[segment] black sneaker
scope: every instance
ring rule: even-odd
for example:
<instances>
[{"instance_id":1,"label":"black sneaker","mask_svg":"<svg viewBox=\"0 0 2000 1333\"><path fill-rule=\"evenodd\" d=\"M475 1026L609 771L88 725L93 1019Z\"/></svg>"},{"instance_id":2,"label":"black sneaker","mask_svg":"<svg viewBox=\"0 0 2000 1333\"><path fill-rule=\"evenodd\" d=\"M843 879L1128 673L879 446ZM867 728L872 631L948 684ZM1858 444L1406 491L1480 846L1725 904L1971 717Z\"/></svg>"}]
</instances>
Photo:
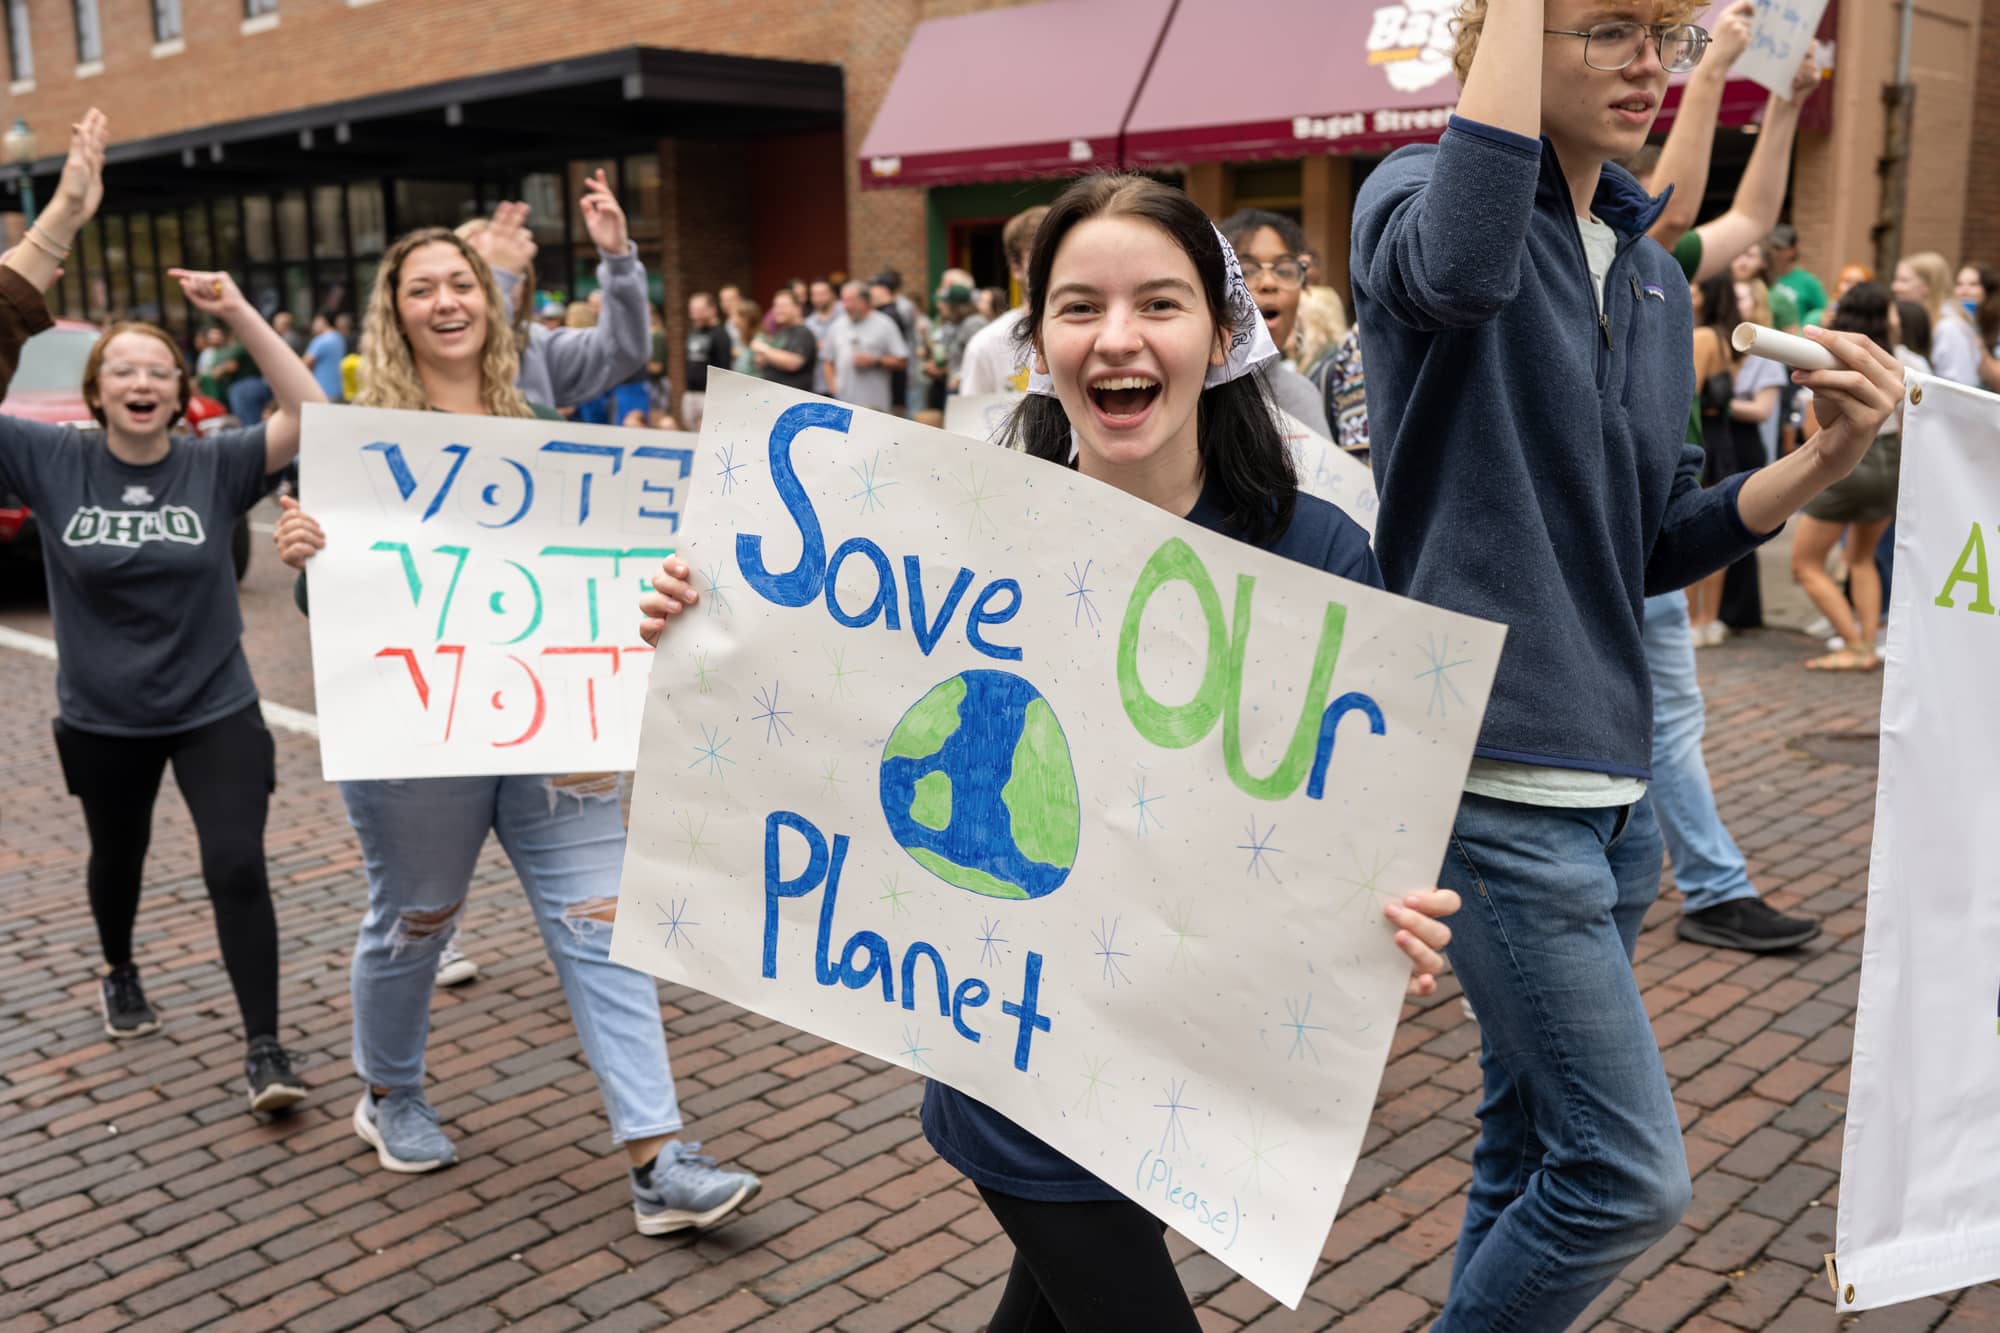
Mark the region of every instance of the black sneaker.
<instances>
[{"instance_id":1,"label":"black sneaker","mask_svg":"<svg viewBox=\"0 0 2000 1333\"><path fill-rule=\"evenodd\" d=\"M156 1032L160 1026L157 1015L147 1001L135 966L128 965L112 971L101 979L100 999L106 1034L117 1039L134 1038Z\"/></svg>"},{"instance_id":2,"label":"black sneaker","mask_svg":"<svg viewBox=\"0 0 2000 1333\"><path fill-rule=\"evenodd\" d=\"M303 1081L292 1071L292 1058L279 1044L275 1037L265 1036L251 1041L245 1063L252 1112L274 1112L284 1110L304 1099L306 1091Z\"/></svg>"},{"instance_id":3,"label":"black sneaker","mask_svg":"<svg viewBox=\"0 0 2000 1333\"><path fill-rule=\"evenodd\" d=\"M1781 915L1756 896L1731 901L1698 911L1683 913L1676 929L1680 939L1713 946L1756 953L1767 953L1796 948L1816 938L1821 932L1821 924L1811 919Z\"/></svg>"}]
</instances>

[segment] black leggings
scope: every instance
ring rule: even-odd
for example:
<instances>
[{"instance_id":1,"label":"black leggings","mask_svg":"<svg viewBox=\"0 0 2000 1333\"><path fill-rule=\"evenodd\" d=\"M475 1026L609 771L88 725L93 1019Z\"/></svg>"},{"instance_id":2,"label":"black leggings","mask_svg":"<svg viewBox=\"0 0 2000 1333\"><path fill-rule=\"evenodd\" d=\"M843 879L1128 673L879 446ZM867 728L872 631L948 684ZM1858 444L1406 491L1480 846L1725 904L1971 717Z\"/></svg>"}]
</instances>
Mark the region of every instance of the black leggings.
<instances>
[{"instance_id":1,"label":"black leggings","mask_svg":"<svg viewBox=\"0 0 2000 1333\"><path fill-rule=\"evenodd\" d=\"M1163 1223L1131 1201L1038 1202L980 1188L980 1194L1015 1246L1015 1258L1000 1303L987 1327L989 1333L1122 1333L1142 1329L1152 1333L1199 1333L1199 1327L1166 1245Z\"/></svg>"},{"instance_id":2,"label":"black leggings","mask_svg":"<svg viewBox=\"0 0 2000 1333\"><path fill-rule=\"evenodd\" d=\"M270 794L275 786L275 744L256 704L203 727L169 736L125 737L80 731L57 720L54 733L68 788L82 803L91 843L87 882L89 898L106 962L116 969L132 963L132 939L158 790L168 760L196 827L204 878L213 908L220 947L249 1039L277 1034L279 948L263 843Z\"/></svg>"}]
</instances>

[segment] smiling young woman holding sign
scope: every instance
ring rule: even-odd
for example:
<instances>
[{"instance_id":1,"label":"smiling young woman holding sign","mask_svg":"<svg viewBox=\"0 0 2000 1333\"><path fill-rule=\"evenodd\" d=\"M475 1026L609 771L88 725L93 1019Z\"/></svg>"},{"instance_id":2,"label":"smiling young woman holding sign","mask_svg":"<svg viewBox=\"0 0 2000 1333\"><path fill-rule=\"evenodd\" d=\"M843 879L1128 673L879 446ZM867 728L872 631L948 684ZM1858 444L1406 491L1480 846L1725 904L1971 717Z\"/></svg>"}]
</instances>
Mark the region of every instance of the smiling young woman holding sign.
<instances>
[{"instance_id":1,"label":"smiling young woman holding sign","mask_svg":"<svg viewBox=\"0 0 2000 1333\"><path fill-rule=\"evenodd\" d=\"M1381 583L1364 532L1335 507L1299 492L1292 462L1255 371L1277 354L1228 243L1185 194L1138 177L1096 176L1077 183L1053 204L1036 237L1028 275L1029 302L1017 336L1032 354L1035 376L1010 429L1026 451L1058 464L1074 463L1077 470L1199 524L1307 565L1376 587ZM995 1333L1034 1329L1170 1331L1198 1328L1155 1216L996 1111L941 1083L926 1088L923 1126L936 1151L973 1180L1016 1246L1014 1268L990 1328ZM1418 967L1413 992L1430 994L1450 931L1437 919L1458 909L1457 894L1432 889L1384 907L1399 945ZM697 603L685 561L674 556L641 602L643 636L656 643L668 620Z\"/></svg>"},{"instance_id":2,"label":"smiling young woman holding sign","mask_svg":"<svg viewBox=\"0 0 2000 1333\"><path fill-rule=\"evenodd\" d=\"M430 995L439 955L464 907L476 859L489 831L497 834L518 874L561 982L618 1142L627 1150L638 1230L649 1235L711 1225L741 1207L760 1187L754 1175L721 1170L694 1145L672 1139L681 1126L654 980L611 961L608 954L625 842L618 774L344 782L341 792L364 852L371 897L352 961L353 1063L367 1086L354 1109L354 1127L389 1171L425 1172L451 1164L457 1154L423 1095ZM383 257L366 316L362 406L519 418L538 415L517 387L518 345L490 269L465 240L439 227L406 234ZM326 543L322 530L297 504L289 504L274 536L282 558L299 569Z\"/></svg>"}]
</instances>

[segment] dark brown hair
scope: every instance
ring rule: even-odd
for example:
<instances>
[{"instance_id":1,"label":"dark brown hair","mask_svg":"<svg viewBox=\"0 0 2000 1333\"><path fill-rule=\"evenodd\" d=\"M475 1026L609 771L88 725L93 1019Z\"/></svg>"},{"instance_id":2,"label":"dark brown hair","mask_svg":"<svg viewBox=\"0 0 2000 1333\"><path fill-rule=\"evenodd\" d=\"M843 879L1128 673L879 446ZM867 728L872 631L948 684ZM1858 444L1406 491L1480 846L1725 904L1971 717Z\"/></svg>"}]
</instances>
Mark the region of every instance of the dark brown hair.
<instances>
[{"instance_id":1,"label":"dark brown hair","mask_svg":"<svg viewBox=\"0 0 2000 1333\"><path fill-rule=\"evenodd\" d=\"M1076 181L1053 203L1038 230L1028 268L1025 313L1013 334L1020 346L1031 351L1046 314L1046 297L1055 255L1068 232L1081 223L1099 217L1128 217L1156 226L1189 256L1218 335L1232 347L1250 336L1240 330L1256 316L1246 292L1234 288L1220 235L1208 217L1184 192L1142 176L1095 172ZM1197 448L1204 478L1216 484L1232 534L1260 545L1288 529L1297 499L1297 472L1259 375L1249 374L1202 390L1196 409ZM1071 452L1071 424L1059 400L1052 395L1028 394L1009 420L1006 442L1040 458L1067 464Z\"/></svg>"},{"instance_id":2,"label":"dark brown hair","mask_svg":"<svg viewBox=\"0 0 2000 1333\"><path fill-rule=\"evenodd\" d=\"M89 352L83 372L82 393L91 415L101 427L107 424L98 383L109 343L121 334L134 333L152 337L167 347L179 373L179 388L176 409L169 422L170 429L185 417L193 394L193 382L189 366L179 345L166 331L151 323L136 321L119 321L105 328Z\"/></svg>"}]
</instances>

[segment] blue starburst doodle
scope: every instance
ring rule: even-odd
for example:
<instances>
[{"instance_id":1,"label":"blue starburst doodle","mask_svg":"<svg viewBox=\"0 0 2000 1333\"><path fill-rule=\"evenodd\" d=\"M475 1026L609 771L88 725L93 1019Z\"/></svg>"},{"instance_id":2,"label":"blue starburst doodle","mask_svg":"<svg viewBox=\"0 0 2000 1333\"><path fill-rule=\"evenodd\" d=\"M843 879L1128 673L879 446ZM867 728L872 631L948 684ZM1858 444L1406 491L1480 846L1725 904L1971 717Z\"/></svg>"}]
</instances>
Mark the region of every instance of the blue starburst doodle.
<instances>
[{"instance_id":1,"label":"blue starburst doodle","mask_svg":"<svg viewBox=\"0 0 2000 1333\"><path fill-rule=\"evenodd\" d=\"M1275 823L1260 833L1253 815L1249 828L1247 843L1238 845L1238 849L1252 853L1245 873L1258 878L1268 872L1275 882L1282 882L1269 858L1274 855L1283 854L1283 850L1271 845L1270 840L1275 835Z\"/></svg>"},{"instance_id":2,"label":"blue starburst doodle","mask_svg":"<svg viewBox=\"0 0 2000 1333\"><path fill-rule=\"evenodd\" d=\"M1286 1057L1288 1061L1303 1054L1310 1055L1315 1064L1319 1063L1319 1057L1311 1039L1310 1033L1329 1031L1324 1025L1316 1025L1309 1022L1313 996L1309 993L1301 1000L1285 999L1288 1021L1282 1025L1293 1032L1293 1040Z\"/></svg>"},{"instance_id":3,"label":"blue starburst doodle","mask_svg":"<svg viewBox=\"0 0 2000 1333\"><path fill-rule=\"evenodd\" d=\"M1006 938L997 936L998 920L982 920L982 931L976 938L981 947L981 964L989 966L1000 961L1000 947L1008 942Z\"/></svg>"},{"instance_id":4,"label":"blue starburst doodle","mask_svg":"<svg viewBox=\"0 0 2000 1333\"><path fill-rule=\"evenodd\" d=\"M703 743L694 747L698 752L697 758L687 767L694 769L706 763L709 767L709 776L722 776L724 764L734 765L736 761L723 753L731 738L717 739L720 727L712 728L702 724Z\"/></svg>"},{"instance_id":5,"label":"blue starburst doodle","mask_svg":"<svg viewBox=\"0 0 2000 1333\"><path fill-rule=\"evenodd\" d=\"M767 722L767 745L774 741L782 747L784 735L796 735L792 726L783 719L792 715L791 710L781 709L778 706L781 683L774 683L767 691L760 687L754 694L762 711L754 715L753 720Z\"/></svg>"},{"instance_id":6,"label":"blue starburst doodle","mask_svg":"<svg viewBox=\"0 0 2000 1333\"><path fill-rule=\"evenodd\" d=\"M702 576L708 586L701 590L711 615L728 613L730 609L727 594L728 585L721 578L722 568L719 562L702 570Z\"/></svg>"},{"instance_id":7,"label":"blue starburst doodle","mask_svg":"<svg viewBox=\"0 0 2000 1333\"><path fill-rule=\"evenodd\" d=\"M1132 807L1136 812L1136 827L1138 836L1144 837L1151 828L1164 828L1163 823L1159 815L1149 807L1165 798L1159 794L1148 794L1146 790L1146 779L1141 775L1135 782L1132 789L1133 800Z\"/></svg>"},{"instance_id":8,"label":"blue starburst doodle","mask_svg":"<svg viewBox=\"0 0 2000 1333\"><path fill-rule=\"evenodd\" d=\"M1427 640L1422 646L1431 666L1416 676L1418 680L1430 679L1432 695L1427 705L1427 716L1449 716L1449 704L1454 701L1461 709L1466 706L1465 698L1448 676L1456 668L1472 664L1470 659L1447 660L1450 649L1448 637L1441 634Z\"/></svg>"},{"instance_id":9,"label":"blue starburst doodle","mask_svg":"<svg viewBox=\"0 0 2000 1333\"><path fill-rule=\"evenodd\" d=\"M692 948L690 929L701 924L688 918L689 899L669 899L669 905L662 905L655 899L656 908L663 914L663 919L657 922L657 926L668 931L664 944L673 948L685 944Z\"/></svg>"},{"instance_id":10,"label":"blue starburst doodle","mask_svg":"<svg viewBox=\"0 0 2000 1333\"><path fill-rule=\"evenodd\" d=\"M738 482L737 473L745 468L748 464L738 463L733 460L733 446L726 446L720 451L719 462L719 472L721 479L721 488L724 495L729 494Z\"/></svg>"},{"instance_id":11,"label":"blue starburst doodle","mask_svg":"<svg viewBox=\"0 0 2000 1333\"><path fill-rule=\"evenodd\" d=\"M1065 576L1071 585L1069 592L1064 595L1074 600L1073 627L1080 626L1086 617L1094 629L1100 622L1101 616L1091 599L1092 588L1087 585L1093 561L1085 561L1080 568L1073 562L1071 572Z\"/></svg>"},{"instance_id":12,"label":"blue starburst doodle","mask_svg":"<svg viewBox=\"0 0 2000 1333\"><path fill-rule=\"evenodd\" d=\"M860 501L860 512L864 514L887 507L880 493L897 483L893 481L882 481L878 479L879 449L865 463L850 466L862 488L849 498Z\"/></svg>"},{"instance_id":13,"label":"blue starburst doodle","mask_svg":"<svg viewBox=\"0 0 2000 1333\"><path fill-rule=\"evenodd\" d=\"M1169 1083L1168 1098L1167 1102L1154 1104L1154 1109L1167 1111L1164 1129L1159 1151L1163 1154L1173 1150L1185 1150L1192 1147L1182 1120L1183 1112L1195 1112L1201 1108L1183 1102L1187 1080Z\"/></svg>"},{"instance_id":14,"label":"blue starburst doodle","mask_svg":"<svg viewBox=\"0 0 2000 1333\"><path fill-rule=\"evenodd\" d=\"M904 1026L902 1033L904 1048L901 1053L903 1058L909 1061L912 1069L920 1071L931 1069L929 1062L924 1059L924 1054L932 1048L920 1044L921 1030Z\"/></svg>"},{"instance_id":15,"label":"blue starburst doodle","mask_svg":"<svg viewBox=\"0 0 2000 1333\"><path fill-rule=\"evenodd\" d=\"M1114 989L1120 981L1131 982L1117 960L1131 957L1130 951L1116 949L1116 939L1120 918L1113 917L1108 927L1100 917L1100 927L1091 933L1098 947L1094 952L1103 960L1103 977Z\"/></svg>"}]
</instances>

